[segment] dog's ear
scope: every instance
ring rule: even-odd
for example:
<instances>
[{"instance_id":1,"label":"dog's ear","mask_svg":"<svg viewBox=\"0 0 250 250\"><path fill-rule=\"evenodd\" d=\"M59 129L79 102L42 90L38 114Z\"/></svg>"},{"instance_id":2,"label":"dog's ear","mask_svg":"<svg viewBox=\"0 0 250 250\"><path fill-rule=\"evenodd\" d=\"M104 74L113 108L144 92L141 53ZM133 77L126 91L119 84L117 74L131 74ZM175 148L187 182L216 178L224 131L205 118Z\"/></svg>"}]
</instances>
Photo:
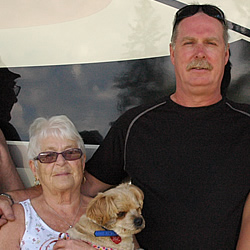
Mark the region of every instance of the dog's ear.
<instances>
[{"instance_id":1,"label":"dog's ear","mask_svg":"<svg viewBox=\"0 0 250 250\"><path fill-rule=\"evenodd\" d=\"M112 196L103 194L104 193L99 193L89 204L86 212L86 216L97 223L98 224L103 226L107 225L108 222L109 224L111 219L115 219L118 212L116 205L115 207L114 199Z\"/></svg>"},{"instance_id":2,"label":"dog's ear","mask_svg":"<svg viewBox=\"0 0 250 250\"><path fill-rule=\"evenodd\" d=\"M132 191L136 198L139 202L141 209L143 206L144 194L142 190L136 186L132 184L130 184L129 187L131 191Z\"/></svg>"}]
</instances>

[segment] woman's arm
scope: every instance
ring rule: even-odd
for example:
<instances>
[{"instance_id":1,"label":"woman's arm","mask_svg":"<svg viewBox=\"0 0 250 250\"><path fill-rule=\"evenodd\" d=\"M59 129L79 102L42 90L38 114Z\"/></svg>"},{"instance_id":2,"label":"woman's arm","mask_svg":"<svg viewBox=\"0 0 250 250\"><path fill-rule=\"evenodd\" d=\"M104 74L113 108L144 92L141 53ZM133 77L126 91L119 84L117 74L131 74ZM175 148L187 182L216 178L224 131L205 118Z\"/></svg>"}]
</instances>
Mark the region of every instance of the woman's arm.
<instances>
[{"instance_id":1,"label":"woman's arm","mask_svg":"<svg viewBox=\"0 0 250 250\"><path fill-rule=\"evenodd\" d=\"M20 250L20 243L24 233L25 229L24 211L22 206L20 204L17 204L13 205L13 210L15 215L17 219L16 220L11 222L11 221L2 227L0 231L0 242L1 249L18 249Z\"/></svg>"},{"instance_id":2,"label":"woman's arm","mask_svg":"<svg viewBox=\"0 0 250 250\"><path fill-rule=\"evenodd\" d=\"M250 194L249 194L245 204L242 219L242 221L240 234L236 250L249 250L250 248Z\"/></svg>"}]
</instances>

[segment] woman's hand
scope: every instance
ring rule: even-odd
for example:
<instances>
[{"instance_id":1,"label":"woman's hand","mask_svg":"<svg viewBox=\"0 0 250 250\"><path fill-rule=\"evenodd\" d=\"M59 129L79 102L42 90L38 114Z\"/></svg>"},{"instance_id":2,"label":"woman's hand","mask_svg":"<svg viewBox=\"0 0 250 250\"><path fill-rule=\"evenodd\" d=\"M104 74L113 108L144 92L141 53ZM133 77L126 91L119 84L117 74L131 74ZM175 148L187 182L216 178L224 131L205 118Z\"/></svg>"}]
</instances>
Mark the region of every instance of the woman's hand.
<instances>
[{"instance_id":1,"label":"woman's hand","mask_svg":"<svg viewBox=\"0 0 250 250\"><path fill-rule=\"evenodd\" d=\"M80 250L91 250L95 249L95 248L91 246L87 243L81 240L60 240L54 245L53 250L57 250L61 249L70 250L74 249L75 250L79 249Z\"/></svg>"}]
</instances>

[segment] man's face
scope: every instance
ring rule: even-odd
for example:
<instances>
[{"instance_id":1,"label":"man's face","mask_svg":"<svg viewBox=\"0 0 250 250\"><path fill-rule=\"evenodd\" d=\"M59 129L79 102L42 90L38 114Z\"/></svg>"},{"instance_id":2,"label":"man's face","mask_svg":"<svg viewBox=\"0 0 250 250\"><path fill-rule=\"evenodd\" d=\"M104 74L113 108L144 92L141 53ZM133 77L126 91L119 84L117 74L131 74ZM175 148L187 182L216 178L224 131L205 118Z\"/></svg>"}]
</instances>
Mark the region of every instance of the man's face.
<instances>
[{"instance_id":1,"label":"man's face","mask_svg":"<svg viewBox=\"0 0 250 250\"><path fill-rule=\"evenodd\" d=\"M218 20L203 13L198 13L190 17L184 19L179 23L177 36L175 46L175 50L170 44L170 52L171 60L175 67L176 81L176 93L181 93L187 96L194 95L209 95L220 94L220 87L225 65L227 63L229 56L229 49L225 49L225 43L223 37L223 26Z\"/></svg>"}]
</instances>

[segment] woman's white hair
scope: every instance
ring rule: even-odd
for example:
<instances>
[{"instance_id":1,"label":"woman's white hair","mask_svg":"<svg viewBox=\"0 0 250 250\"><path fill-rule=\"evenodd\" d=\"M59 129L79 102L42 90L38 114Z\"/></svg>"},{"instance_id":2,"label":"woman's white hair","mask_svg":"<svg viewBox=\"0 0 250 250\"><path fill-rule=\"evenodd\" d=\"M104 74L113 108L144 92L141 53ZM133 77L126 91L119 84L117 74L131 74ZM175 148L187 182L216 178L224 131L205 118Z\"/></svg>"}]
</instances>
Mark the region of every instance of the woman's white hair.
<instances>
[{"instance_id":1,"label":"woman's white hair","mask_svg":"<svg viewBox=\"0 0 250 250\"><path fill-rule=\"evenodd\" d=\"M50 136L76 141L78 147L82 150L83 154L86 154L84 143L82 138L78 132L75 126L67 116L63 115L55 116L48 119L44 118L45 117L40 117L34 120L29 129L29 134L28 157L29 160L33 160L41 151L41 140Z\"/></svg>"}]
</instances>

